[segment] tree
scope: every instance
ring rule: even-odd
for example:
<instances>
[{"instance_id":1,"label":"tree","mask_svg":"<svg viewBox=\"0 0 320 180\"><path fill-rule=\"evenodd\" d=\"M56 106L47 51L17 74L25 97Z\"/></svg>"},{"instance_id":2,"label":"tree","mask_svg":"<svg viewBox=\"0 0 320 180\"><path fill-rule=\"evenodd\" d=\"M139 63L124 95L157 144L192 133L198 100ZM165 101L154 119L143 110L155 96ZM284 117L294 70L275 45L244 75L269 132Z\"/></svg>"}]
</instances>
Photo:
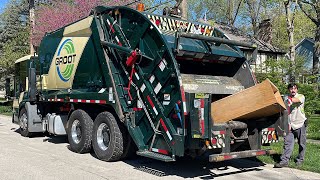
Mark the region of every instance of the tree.
<instances>
[{"instance_id":1,"label":"tree","mask_svg":"<svg viewBox=\"0 0 320 180\"><path fill-rule=\"evenodd\" d=\"M245 2L245 8L243 17L243 21L249 21L251 26L251 30L250 30L253 35L253 36L257 37L259 29L259 23L264 20L267 19L274 17L274 15L273 11L278 8L281 1L277 0L244 0Z\"/></svg>"},{"instance_id":2,"label":"tree","mask_svg":"<svg viewBox=\"0 0 320 180\"><path fill-rule=\"evenodd\" d=\"M273 17L273 9L277 8L280 0L205 0L203 1L189 0L189 11L196 17L195 19L201 18L206 14L208 19L234 26L247 32L255 36L257 35L259 24L263 19L269 19Z\"/></svg>"},{"instance_id":3,"label":"tree","mask_svg":"<svg viewBox=\"0 0 320 180\"><path fill-rule=\"evenodd\" d=\"M299 6L306 16L316 25L315 38L315 43L313 55L313 74L316 75L319 73L319 67L320 47L320 4L318 0L298 0L298 2Z\"/></svg>"},{"instance_id":4,"label":"tree","mask_svg":"<svg viewBox=\"0 0 320 180\"><path fill-rule=\"evenodd\" d=\"M99 5L113 5L111 6L120 5L125 5L133 1L131 0L110 0L106 1L100 0L77 0L71 1L54 0L50 4L40 5L36 11L36 21L33 34L33 39L34 45L38 46L42 38L46 32L50 32L83 18L89 14L93 8Z\"/></svg>"},{"instance_id":5,"label":"tree","mask_svg":"<svg viewBox=\"0 0 320 180\"><path fill-rule=\"evenodd\" d=\"M28 34L29 30L28 19L28 9L27 2L23 0L11 0L6 6L3 12L0 16L0 20L1 24L0 29L0 65L1 75L7 75L13 72L12 72L14 61L23 56L27 55L28 44Z\"/></svg>"},{"instance_id":6,"label":"tree","mask_svg":"<svg viewBox=\"0 0 320 180\"><path fill-rule=\"evenodd\" d=\"M292 2L291 0L288 0L284 1L286 16L287 31L289 42L289 57L291 64L291 66L294 66L295 58L295 53L294 34L294 23L295 15L297 7L297 0L294 1L296 2ZM293 76L296 73L294 72L289 72L290 74L290 81L294 81Z\"/></svg>"},{"instance_id":7,"label":"tree","mask_svg":"<svg viewBox=\"0 0 320 180\"><path fill-rule=\"evenodd\" d=\"M23 0L11 0L4 9L3 13L0 16L0 20L1 24L0 29L1 29L0 40L0 50L6 43L6 42L15 37L17 33L24 29L28 24L28 10L27 3Z\"/></svg>"},{"instance_id":8,"label":"tree","mask_svg":"<svg viewBox=\"0 0 320 180\"><path fill-rule=\"evenodd\" d=\"M200 1L194 0L190 0L188 1L189 9L189 14L193 14L195 16L191 18L195 20L201 18L206 14L207 19L216 20L214 21L225 23L229 25L234 25L237 19L241 14L243 9L243 0L206 0Z\"/></svg>"},{"instance_id":9,"label":"tree","mask_svg":"<svg viewBox=\"0 0 320 180\"><path fill-rule=\"evenodd\" d=\"M282 12L284 5L283 3L281 6L281 12L276 13L275 11L276 15L272 20L273 33L272 36L272 45L281 49L284 51L288 51L289 49L289 43L287 34L286 21L286 16L284 12ZM305 16L303 12L298 9L297 10L295 15L294 26L294 44L298 43L303 39L307 37L312 37L314 36L315 26L313 22L307 17Z\"/></svg>"},{"instance_id":10,"label":"tree","mask_svg":"<svg viewBox=\"0 0 320 180\"><path fill-rule=\"evenodd\" d=\"M15 37L11 39L6 42L3 47L3 53L1 57L0 58L0 68L2 69L1 74L6 76L10 74L14 71L14 64L15 60L16 60L28 54L29 54L29 42L28 44L29 36L29 27L25 27L21 32L17 33Z\"/></svg>"},{"instance_id":11,"label":"tree","mask_svg":"<svg viewBox=\"0 0 320 180\"><path fill-rule=\"evenodd\" d=\"M259 16L261 8L261 5L262 1L260 0L259 1L255 0L245 0L247 7L248 11L247 9L249 15L252 27L253 35L255 36L257 35L258 27Z\"/></svg>"}]
</instances>

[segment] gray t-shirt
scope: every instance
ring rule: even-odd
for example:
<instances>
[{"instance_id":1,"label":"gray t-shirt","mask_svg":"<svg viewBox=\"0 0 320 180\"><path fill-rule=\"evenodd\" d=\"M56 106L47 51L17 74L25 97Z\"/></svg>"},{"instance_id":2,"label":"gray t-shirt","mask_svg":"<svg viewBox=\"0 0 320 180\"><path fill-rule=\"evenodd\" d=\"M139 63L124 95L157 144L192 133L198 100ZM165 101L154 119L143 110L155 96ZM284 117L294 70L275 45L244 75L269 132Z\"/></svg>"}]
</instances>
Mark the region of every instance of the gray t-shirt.
<instances>
[{"instance_id":1,"label":"gray t-shirt","mask_svg":"<svg viewBox=\"0 0 320 180\"><path fill-rule=\"evenodd\" d=\"M306 118L304 109L305 97L304 95L300 94L297 93L294 97L300 100L300 103L295 103L290 106L289 122L293 130L295 130L301 128L304 124L304 123L307 118Z\"/></svg>"}]
</instances>

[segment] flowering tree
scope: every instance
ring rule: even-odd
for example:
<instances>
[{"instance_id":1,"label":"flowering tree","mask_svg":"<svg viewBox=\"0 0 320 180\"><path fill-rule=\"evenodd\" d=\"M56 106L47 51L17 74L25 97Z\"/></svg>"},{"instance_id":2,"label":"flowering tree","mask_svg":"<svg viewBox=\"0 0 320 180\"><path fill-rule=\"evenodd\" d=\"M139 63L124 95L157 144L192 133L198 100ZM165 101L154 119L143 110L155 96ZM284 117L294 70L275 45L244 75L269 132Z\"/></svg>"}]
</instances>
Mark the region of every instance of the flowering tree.
<instances>
[{"instance_id":1,"label":"flowering tree","mask_svg":"<svg viewBox=\"0 0 320 180\"><path fill-rule=\"evenodd\" d=\"M113 6L120 5L124 5L133 1L131 0L76 0L70 1L54 0L47 4L41 5L37 8L36 12L36 16L35 25L33 29L33 44L37 47L40 43L42 38L46 32L50 32L62 27L70 23L78 20L88 15L93 8L99 5L109 5Z\"/></svg>"}]
</instances>

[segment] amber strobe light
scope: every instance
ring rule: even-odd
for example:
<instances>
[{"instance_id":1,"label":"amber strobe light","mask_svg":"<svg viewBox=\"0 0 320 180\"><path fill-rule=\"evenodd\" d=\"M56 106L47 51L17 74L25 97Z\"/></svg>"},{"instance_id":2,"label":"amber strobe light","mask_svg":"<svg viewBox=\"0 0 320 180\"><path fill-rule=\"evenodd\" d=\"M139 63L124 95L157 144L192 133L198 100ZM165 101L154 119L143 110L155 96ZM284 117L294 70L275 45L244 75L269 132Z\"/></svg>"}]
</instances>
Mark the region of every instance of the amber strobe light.
<instances>
[{"instance_id":1,"label":"amber strobe light","mask_svg":"<svg viewBox=\"0 0 320 180\"><path fill-rule=\"evenodd\" d=\"M139 3L138 5L137 3L137 11L142 12L144 11L145 7L143 3Z\"/></svg>"}]
</instances>

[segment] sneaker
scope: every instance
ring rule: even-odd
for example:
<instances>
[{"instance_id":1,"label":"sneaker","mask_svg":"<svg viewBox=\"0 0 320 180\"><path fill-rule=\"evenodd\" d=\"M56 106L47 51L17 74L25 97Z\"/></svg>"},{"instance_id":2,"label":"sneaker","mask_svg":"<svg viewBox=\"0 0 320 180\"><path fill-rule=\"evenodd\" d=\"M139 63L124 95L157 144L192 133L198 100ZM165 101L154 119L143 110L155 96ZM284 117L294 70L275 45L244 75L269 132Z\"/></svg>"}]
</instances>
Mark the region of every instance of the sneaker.
<instances>
[{"instance_id":1,"label":"sneaker","mask_svg":"<svg viewBox=\"0 0 320 180\"><path fill-rule=\"evenodd\" d=\"M288 167L288 163L287 163L279 162L281 163L276 163L274 166L274 168L277 168Z\"/></svg>"}]
</instances>

